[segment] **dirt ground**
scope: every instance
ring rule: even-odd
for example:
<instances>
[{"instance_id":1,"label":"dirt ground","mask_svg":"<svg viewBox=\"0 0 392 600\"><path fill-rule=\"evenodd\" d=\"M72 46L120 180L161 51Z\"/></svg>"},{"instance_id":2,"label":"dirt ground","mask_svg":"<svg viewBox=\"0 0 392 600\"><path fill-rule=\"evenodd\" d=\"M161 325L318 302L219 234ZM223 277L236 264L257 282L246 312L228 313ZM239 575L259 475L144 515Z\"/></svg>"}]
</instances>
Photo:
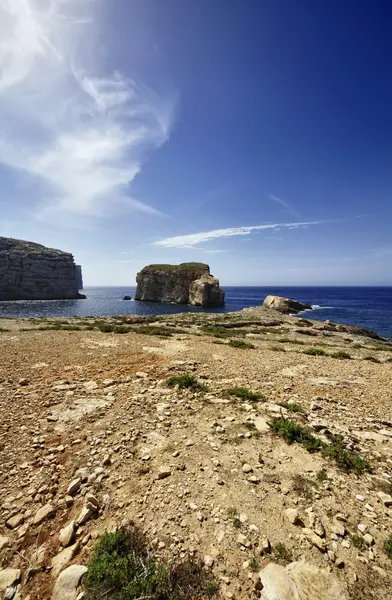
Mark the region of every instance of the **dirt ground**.
<instances>
[{"instance_id":1,"label":"dirt ground","mask_svg":"<svg viewBox=\"0 0 392 600\"><path fill-rule=\"evenodd\" d=\"M77 528L69 555L60 557L61 568L72 563L87 564L99 533L135 522L145 531L155 553L163 558L200 556L214 573L220 585L219 597L242 599L260 596L256 574L270 561L287 563L298 559L331 571L347 590L347 598L385 600L392 596L392 560L383 549L392 529L392 443L392 352L387 343L345 331L333 331L325 336L320 323L305 326L315 335L303 334L294 319L284 318L277 325L257 324L254 312L242 316L250 322L241 328L232 323L231 336L207 335L202 322L191 317L162 319L159 324L179 330L166 337L132 331L123 335L84 328L93 320L73 321L81 330L40 330L38 321L2 321L0 336L0 569L21 569L21 582L14 597L33 600L51 598L57 569L52 562L62 551L58 533L95 499L99 504ZM298 443L289 444L270 429L271 419L281 416L294 421L326 441L331 434L341 435L346 449L357 452L371 467L360 476L338 468L334 461L318 452L310 453ZM201 391L167 386L167 378L185 373L193 375L206 388ZM255 403L232 396L227 390L240 385L264 396ZM248 348L231 347L228 339L240 339L255 346ZM303 352L315 347L324 349L326 356L309 355ZM53 508L42 521L36 516L41 506ZM351 359L332 358L331 353L347 351ZM300 413L280 406L283 402L300 406ZM70 482L81 479L76 493L69 490ZM49 328L54 321L44 321Z\"/></svg>"}]
</instances>

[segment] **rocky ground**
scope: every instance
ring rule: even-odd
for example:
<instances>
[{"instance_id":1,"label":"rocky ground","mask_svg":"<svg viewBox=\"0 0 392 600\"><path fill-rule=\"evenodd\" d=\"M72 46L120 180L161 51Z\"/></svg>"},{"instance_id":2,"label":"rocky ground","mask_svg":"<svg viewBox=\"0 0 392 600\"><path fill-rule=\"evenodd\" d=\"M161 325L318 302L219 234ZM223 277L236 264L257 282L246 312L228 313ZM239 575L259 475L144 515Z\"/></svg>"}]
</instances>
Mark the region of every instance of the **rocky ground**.
<instances>
[{"instance_id":1,"label":"rocky ground","mask_svg":"<svg viewBox=\"0 0 392 600\"><path fill-rule=\"evenodd\" d=\"M387 600L392 594L392 559L383 548L392 531L392 347L385 341L361 335L366 332L284 316L266 309L250 309L231 315L181 315L144 320L135 318L1 321L0 353L0 595L21 600L83 598L76 589L99 534L133 522L144 530L155 553L164 559L200 556L219 582L218 597L237 599L254 598ZM320 452L309 453L300 443L289 444L270 429L269 423L279 415L297 423L329 444L333 435L342 435L344 449L357 452L370 467L359 475L342 469ZM205 386L202 390L168 387L167 378L189 373ZM240 385L264 397L249 402L226 391ZM305 354L309 348L320 348L326 355ZM255 347L232 347L229 339ZM352 358L336 358L331 354L346 352Z\"/></svg>"}]
</instances>

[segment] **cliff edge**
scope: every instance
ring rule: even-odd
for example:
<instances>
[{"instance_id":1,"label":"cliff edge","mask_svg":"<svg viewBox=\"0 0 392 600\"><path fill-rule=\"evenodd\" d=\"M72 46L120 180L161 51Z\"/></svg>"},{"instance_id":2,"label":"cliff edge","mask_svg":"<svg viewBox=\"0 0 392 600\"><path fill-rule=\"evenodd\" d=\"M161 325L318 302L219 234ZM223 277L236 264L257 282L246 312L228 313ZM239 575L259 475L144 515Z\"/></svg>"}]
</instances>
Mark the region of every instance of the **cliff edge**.
<instances>
[{"instance_id":1,"label":"cliff edge","mask_svg":"<svg viewBox=\"0 0 392 600\"><path fill-rule=\"evenodd\" d=\"M136 276L137 286L135 300L159 302L169 302L181 304L189 304L204 306L215 306L224 304L224 291L219 288L219 281L211 276L209 266L202 263L183 263L179 265L160 264L150 265L142 269Z\"/></svg>"},{"instance_id":2,"label":"cliff edge","mask_svg":"<svg viewBox=\"0 0 392 600\"><path fill-rule=\"evenodd\" d=\"M55 249L48 248L37 243L9 238L0 237L0 301L15 300L37 300L70 299L84 298L78 291L78 272L72 254Z\"/></svg>"}]
</instances>

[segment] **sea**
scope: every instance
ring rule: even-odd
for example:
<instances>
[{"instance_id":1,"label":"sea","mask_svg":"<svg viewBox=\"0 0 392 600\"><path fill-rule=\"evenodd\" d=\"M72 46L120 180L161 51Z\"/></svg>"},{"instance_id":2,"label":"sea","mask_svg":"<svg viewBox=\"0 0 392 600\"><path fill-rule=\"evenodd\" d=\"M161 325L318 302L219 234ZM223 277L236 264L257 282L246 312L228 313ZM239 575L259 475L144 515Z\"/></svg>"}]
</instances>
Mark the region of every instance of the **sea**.
<instances>
[{"instance_id":1,"label":"sea","mask_svg":"<svg viewBox=\"0 0 392 600\"><path fill-rule=\"evenodd\" d=\"M305 311L299 315L316 320L324 321L328 319L338 323L356 325L376 331L380 335L392 340L392 287L246 287L240 286L224 287L226 294L225 306L217 308L200 308L192 306L163 303L124 301L123 296L128 295L134 298L136 287L87 287L82 291L88 299L78 300L27 301L0 302L0 318L93 316L134 315L153 315L192 312L224 313L261 305L268 294L288 297L312 304L313 310Z\"/></svg>"}]
</instances>

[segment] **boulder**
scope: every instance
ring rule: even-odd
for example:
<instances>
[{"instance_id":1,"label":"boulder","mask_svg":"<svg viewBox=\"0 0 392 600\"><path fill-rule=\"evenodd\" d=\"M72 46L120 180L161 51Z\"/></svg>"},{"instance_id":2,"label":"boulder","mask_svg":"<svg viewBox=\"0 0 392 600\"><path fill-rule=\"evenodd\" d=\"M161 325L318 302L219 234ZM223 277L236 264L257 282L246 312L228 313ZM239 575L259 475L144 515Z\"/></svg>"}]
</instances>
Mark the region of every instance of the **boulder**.
<instances>
[{"instance_id":1,"label":"boulder","mask_svg":"<svg viewBox=\"0 0 392 600\"><path fill-rule=\"evenodd\" d=\"M259 574L263 586L262 591L262 597L266 600L347 600L349 597L345 585L338 580L332 573L325 569L321 569L316 566L303 562L293 562L286 567L273 563L269 563Z\"/></svg>"},{"instance_id":2,"label":"boulder","mask_svg":"<svg viewBox=\"0 0 392 600\"><path fill-rule=\"evenodd\" d=\"M31 242L9 238L0 237L0 301L17 300L44 300L85 298L79 292L81 282L81 268L76 266L72 254Z\"/></svg>"},{"instance_id":3,"label":"boulder","mask_svg":"<svg viewBox=\"0 0 392 600\"><path fill-rule=\"evenodd\" d=\"M123 298L124 301L129 301L131 300L131 296L127 295L126 294Z\"/></svg>"},{"instance_id":4,"label":"boulder","mask_svg":"<svg viewBox=\"0 0 392 600\"><path fill-rule=\"evenodd\" d=\"M21 577L21 573L20 569L8 568L0 570L0 591L4 591L9 587L13 586L19 582Z\"/></svg>"},{"instance_id":5,"label":"boulder","mask_svg":"<svg viewBox=\"0 0 392 600\"><path fill-rule=\"evenodd\" d=\"M312 309L312 305L307 303L298 301L288 298L277 296L268 295L265 299L263 305L266 308L273 309L285 314L296 314L304 310Z\"/></svg>"},{"instance_id":6,"label":"boulder","mask_svg":"<svg viewBox=\"0 0 392 600\"><path fill-rule=\"evenodd\" d=\"M78 596L78 587L83 576L88 570L86 566L74 564L65 569L59 576L55 584L53 592L52 600L76 600Z\"/></svg>"},{"instance_id":7,"label":"boulder","mask_svg":"<svg viewBox=\"0 0 392 600\"><path fill-rule=\"evenodd\" d=\"M225 293L219 286L219 280L215 278L210 274L206 274L191 283L189 287L189 304L197 306L222 306L224 303Z\"/></svg>"},{"instance_id":8,"label":"boulder","mask_svg":"<svg viewBox=\"0 0 392 600\"><path fill-rule=\"evenodd\" d=\"M181 304L195 304L203 306L214 306L224 304L224 292L219 287L219 282L211 276L209 266L202 263L183 263L179 265L157 264L144 267L136 276L137 286L135 300L140 301L167 302ZM199 280L199 284L191 288L191 284Z\"/></svg>"}]
</instances>

